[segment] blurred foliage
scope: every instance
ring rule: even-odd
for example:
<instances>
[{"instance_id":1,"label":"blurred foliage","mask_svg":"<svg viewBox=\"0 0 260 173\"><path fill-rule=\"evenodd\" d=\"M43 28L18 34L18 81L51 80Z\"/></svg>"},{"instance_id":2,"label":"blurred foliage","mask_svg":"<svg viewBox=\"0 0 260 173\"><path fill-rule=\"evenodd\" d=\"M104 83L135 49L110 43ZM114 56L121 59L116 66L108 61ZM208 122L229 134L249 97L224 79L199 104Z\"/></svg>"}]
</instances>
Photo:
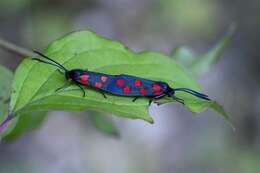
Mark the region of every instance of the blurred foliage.
<instances>
[{"instance_id":1,"label":"blurred foliage","mask_svg":"<svg viewBox=\"0 0 260 173\"><path fill-rule=\"evenodd\" d=\"M229 156L229 160L233 160L233 162L232 163L238 167L234 167L230 166L231 167L230 170L234 172L249 173L259 173L260 167L259 161L260 159L260 153L258 150L254 150L254 149L239 147L241 148L236 148L232 150L232 155Z\"/></svg>"},{"instance_id":2,"label":"blurred foliage","mask_svg":"<svg viewBox=\"0 0 260 173\"><path fill-rule=\"evenodd\" d=\"M0 3L0 7L1 13L9 14L16 13L24 9L29 7L31 0L1 0Z\"/></svg>"},{"instance_id":3,"label":"blurred foliage","mask_svg":"<svg viewBox=\"0 0 260 173\"><path fill-rule=\"evenodd\" d=\"M192 50L189 48L185 46L181 46L176 48L171 52L171 57L186 68L189 68L194 62L195 60L196 62L195 56L193 50Z\"/></svg>"},{"instance_id":4,"label":"blurred foliage","mask_svg":"<svg viewBox=\"0 0 260 173\"><path fill-rule=\"evenodd\" d=\"M3 173L35 173L35 167L37 167L32 164L30 165L25 164L24 162L20 163L14 162L16 163L12 163L8 160L9 161L5 160L1 163L1 165L0 172Z\"/></svg>"},{"instance_id":5,"label":"blurred foliage","mask_svg":"<svg viewBox=\"0 0 260 173\"><path fill-rule=\"evenodd\" d=\"M192 50L184 46L183 47L179 47L173 50L171 54L171 57L188 69L189 72L196 77L198 77L206 73L210 68L214 64L219 61L222 56L225 49L228 45L231 39L234 32L235 27L236 26L232 25L224 37L210 50L205 54L201 56L196 56Z\"/></svg>"},{"instance_id":6,"label":"blurred foliage","mask_svg":"<svg viewBox=\"0 0 260 173\"><path fill-rule=\"evenodd\" d=\"M57 13L56 11L46 9L42 12L34 12L35 14L32 19L31 23L27 23L25 30L30 31L30 30L26 28L31 28L33 25L33 29L32 32L26 34L26 35L25 39L29 42L35 47L42 47L47 44L51 41L55 40L59 36L69 32L72 30L72 24L69 22L72 20L69 20L70 16L64 12L63 15L61 12ZM40 34L40 40L38 36L39 36ZM30 40L27 39L32 39Z\"/></svg>"},{"instance_id":7,"label":"blurred foliage","mask_svg":"<svg viewBox=\"0 0 260 173\"><path fill-rule=\"evenodd\" d=\"M162 17L168 25L172 25L171 28L180 31L185 31L188 33L198 34L198 33L202 34L202 32L204 36L210 33L212 33L217 26L217 22L211 22L213 21L217 21L217 6L215 2L216 1L200 0L168 0L166 1L160 1L161 6L163 11L162 10L163 15Z\"/></svg>"},{"instance_id":8,"label":"blurred foliage","mask_svg":"<svg viewBox=\"0 0 260 173\"><path fill-rule=\"evenodd\" d=\"M86 113L88 113L90 120L91 124L99 131L106 135L112 136L117 138L120 137L119 129L116 126L113 121L111 117L108 116L104 113L99 112L95 111L89 111Z\"/></svg>"},{"instance_id":9,"label":"blurred foliage","mask_svg":"<svg viewBox=\"0 0 260 173\"><path fill-rule=\"evenodd\" d=\"M223 130L219 130L212 128L207 131L202 131L199 136L193 137L195 141L193 150L190 154L190 158L188 162L193 165L198 165L193 169L194 173L196 169L201 170L202 166L204 169L211 168L217 172L225 172L248 173L258 173L260 168L259 162L260 158L260 152L258 149L243 145L240 145L230 140L227 141L227 137L223 134ZM198 153L197 151L204 151ZM197 158L194 160L195 156Z\"/></svg>"}]
</instances>

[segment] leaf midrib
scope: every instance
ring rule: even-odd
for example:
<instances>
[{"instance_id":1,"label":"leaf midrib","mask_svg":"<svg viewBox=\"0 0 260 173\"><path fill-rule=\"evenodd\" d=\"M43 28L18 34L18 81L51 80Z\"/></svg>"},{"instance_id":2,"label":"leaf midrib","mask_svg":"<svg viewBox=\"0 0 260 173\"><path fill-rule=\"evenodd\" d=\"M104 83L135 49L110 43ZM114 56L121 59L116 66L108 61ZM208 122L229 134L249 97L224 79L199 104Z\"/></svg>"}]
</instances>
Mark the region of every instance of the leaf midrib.
<instances>
[{"instance_id":1,"label":"leaf midrib","mask_svg":"<svg viewBox=\"0 0 260 173\"><path fill-rule=\"evenodd\" d=\"M44 99L49 98L47 97L56 96L52 94L50 94L50 95L42 97L30 103L27 103L26 106L23 107L16 111L17 112L19 112L23 110L23 109L31 104L36 103L41 100ZM92 98L93 97L88 97L88 101L93 102L99 103L101 102L103 104L111 105L115 105L115 103L111 102L97 100ZM148 104L120 104L116 103L117 106L121 106L136 107L136 106L141 107L148 107ZM58 95L59 97L72 98L80 99L84 101L87 101L87 99L84 99L84 98L72 95ZM84 106L87 104L80 104ZM66 103L64 104L69 104L69 103L64 102ZM59 103L62 105L64 103ZM129 114L128 112L125 113ZM70 104L71 105L72 105L74 104Z\"/></svg>"}]
</instances>

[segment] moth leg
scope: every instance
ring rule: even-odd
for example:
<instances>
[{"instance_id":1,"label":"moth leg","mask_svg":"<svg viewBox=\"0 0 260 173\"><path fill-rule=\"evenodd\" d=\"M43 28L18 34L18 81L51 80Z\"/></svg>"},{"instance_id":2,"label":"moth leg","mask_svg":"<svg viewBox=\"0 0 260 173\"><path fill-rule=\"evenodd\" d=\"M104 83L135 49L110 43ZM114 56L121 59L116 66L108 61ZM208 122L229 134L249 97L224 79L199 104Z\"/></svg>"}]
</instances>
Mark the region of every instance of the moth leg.
<instances>
[{"instance_id":1,"label":"moth leg","mask_svg":"<svg viewBox=\"0 0 260 173\"><path fill-rule=\"evenodd\" d=\"M81 90L83 93L83 97L85 97L86 96L84 88L80 85L78 84L76 84Z\"/></svg>"},{"instance_id":2,"label":"moth leg","mask_svg":"<svg viewBox=\"0 0 260 173\"><path fill-rule=\"evenodd\" d=\"M159 106L168 102L162 102L154 101L155 105L156 103L158 107Z\"/></svg>"},{"instance_id":3,"label":"moth leg","mask_svg":"<svg viewBox=\"0 0 260 173\"><path fill-rule=\"evenodd\" d=\"M140 97L136 97L131 101L134 102Z\"/></svg>"},{"instance_id":4,"label":"moth leg","mask_svg":"<svg viewBox=\"0 0 260 173\"><path fill-rule=\"evenodd\" d=\"M165 95L166 94L163 94L156 96L149 99L149 106L150 106L152 102L160 99L164 97ZM155 102L159 107L160 103L158 102Z\"/></svg>"},{"instance_id":5,"label":"moth leg","mask_svg":"<svg viewBox=\"0 0 260 173\"><path fill-rule=\"evenodd\" d=\"M58 72L64 75L64 73L59 69L58 68Z\"/></svg>"},{"instance_id":6,"label":"moth leg","mask_svg":"<svg viewBox=\"0 0 260 173\"><path fill-rule=\"evenodd\" d=\"M106 100L107 98L107 97L102 91L101 93Z\"/></svg>"},{"instance_id":7,"label":"moth leg","mask_svg":"<svg viewBox=\"0 0 260 173\"><path fill-rule=\"evenodd\" d=\"M55 90L55 92L58 92L59 90L67 88L70 84L70 82L66 82L65 84Z\"/></svg>"},{"instance_id":8,"label":"moth leg","mask_svg":"<svg viewBox=\"0 0 260 173\"><path fill-rule=\"evenodd\" d=\"M171 96L173 99L180 103L184 105L184 100L174 96Z\"/></svg>"},{"instance_id":9,"label":"moth leg","mask_svg":"<svg viewBox=\"0 0 260 173\"><path fill-rule=\"evenodd\" d=\"M153 101L153 98L151 98L150 97L148 106L150 106Z\"/></svg>"}]
</instances>

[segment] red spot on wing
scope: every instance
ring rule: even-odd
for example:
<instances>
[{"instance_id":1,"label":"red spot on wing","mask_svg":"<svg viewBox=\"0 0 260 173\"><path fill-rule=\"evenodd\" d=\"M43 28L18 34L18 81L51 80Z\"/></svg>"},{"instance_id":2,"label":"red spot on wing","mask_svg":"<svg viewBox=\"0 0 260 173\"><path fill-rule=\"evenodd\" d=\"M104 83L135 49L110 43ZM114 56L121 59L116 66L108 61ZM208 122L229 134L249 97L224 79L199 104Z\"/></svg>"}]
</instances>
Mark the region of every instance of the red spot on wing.
<instances>
[{"instance_id":1,"label":"red spot on wing","mask_svg":"<svg viewBox=\"0 0 260 173\"><path fill-rule=\"evenodd\" d=\"M94 86L97 88L100 88L102 85L102 83L100 82L95 82Z\"/></svg>"},{"instance_id":2,"label":"red spot on wing","mask_svg":"<svg viewBox=\"0 0 260 173\"><path fill-rule=\"evenodd\" d=\"M128 94L129 93L131 89L130 90L130 86L127 86L123 88L123 93Z\"/></svg>"},{"instance_id":3,"label":"red spot on wing","mask_svg":"<svg viewBox=\"0 0 260 173\"><path fill-rule=\"evenodd\" d=\"M124 81L123 79L118 79L116 82L119 87L123 87L125 82Z\"/></svg>"},{"instance_id":4,"label":"red spot on wing","mask_svg":"<svg viewBox=\"0 0 260 173\"><path fill-rule=\"evenodd\" d=\"M100 78L102 82L106 82L108 78L107 76L101 76L101 78Z\"/></svg>"},{"instance_id":5,"label":"red spot on wing","mask_svg":"<svg viewBox=\"0 0 260 173\"><path fill-rule=\"evenodd\" d=\"M89 75L81 75L80 78L80 83L85 84L87 84L89 79Z\"/></svg>"},{"instance_id":6,"label":"red spot on wing","mask_svg":"<svg viewBox=\"0 0 260 173\"><path fill-rule=\"evenodd\" d=\"M152 93L154 94L152 95L157 96L162 94L162 91L156 91Z\"/></svg>"},{"instance_id":7,"label":"red spot on wing","mask_svg":"<svg viewBox=\"0 0 260 173\"><path fill-rule=\"evenodd\" d=\"M162 93L162 88L159 84L155 83L154 82L151 86L154 91L153 94L155 96L161 95Z\"/></svg>"},{"instance_id":8,"label":"red spot on wing","mask_svg":"<svg viewBox=\"0 0 260 173\"><path fill-rule=\"evenodd\" d=\"M141 81L137 79L134 81L135 88L136 87L140 87L141 85Z\"/></svg>"},{"instance_id":9,"label":"red spot on wing","mask_svg":"<svg viewBox=\"0 0 260 173\"><path fill-rule=\"evenodd\" d=\"M162 88L159 84L153 83L151 86L154 91L161 91L162 89Z\"/></svg>"},{"instance_id":10,"label":"red spot on wing","mask_svg":"<svg viewBox=\"0 0 260 173\"><path fill-rule=\"evenodd\" d=\"M144 95L148 92L143 88L141 89L139 90L141 91L139 91L141 95Z\"/></svg>"}]
</instances>

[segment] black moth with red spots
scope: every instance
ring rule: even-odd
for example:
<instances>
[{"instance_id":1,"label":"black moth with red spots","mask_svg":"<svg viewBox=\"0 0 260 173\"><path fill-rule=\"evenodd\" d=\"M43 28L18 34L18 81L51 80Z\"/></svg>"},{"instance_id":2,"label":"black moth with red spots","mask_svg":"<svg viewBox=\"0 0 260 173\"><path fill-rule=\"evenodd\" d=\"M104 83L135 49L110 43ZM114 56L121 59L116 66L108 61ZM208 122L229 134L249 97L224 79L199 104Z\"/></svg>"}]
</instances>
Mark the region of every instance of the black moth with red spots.
<instances>
[{"instance_id":1,"label":"black moth with red spots","mask_svg":"<svg viewBox=\"0 0 260 173\"><path fill-rule=\"evenodd\" d=\"M78 69L67 70L63 65L37 51L34 51L35 53L48 60L48 61L43 60L38 58L32 58L37 61L55 66L64 71L66 80L75 84L82 90L84 98L85 96L85 91L83 86L88 86L92 88L96 89L102 93L106 99L105 93L109 93L114 95L123 96L133 97L133 101L140 97L146 97L150 99L149 105L151 102L166 96L171 97L172 99L184 104L183 100L174 96L175 92L181 91L189 93L195 96L205 100L210 100L207 95L203 94L187 88L171 88L166 82L158 81L151 80L129 75L124 74L116 75L107 74L94 72L86 70ZM59 90L67 86L67 82L65 85L57 89Z\"/></svg>"}]
</instances>

